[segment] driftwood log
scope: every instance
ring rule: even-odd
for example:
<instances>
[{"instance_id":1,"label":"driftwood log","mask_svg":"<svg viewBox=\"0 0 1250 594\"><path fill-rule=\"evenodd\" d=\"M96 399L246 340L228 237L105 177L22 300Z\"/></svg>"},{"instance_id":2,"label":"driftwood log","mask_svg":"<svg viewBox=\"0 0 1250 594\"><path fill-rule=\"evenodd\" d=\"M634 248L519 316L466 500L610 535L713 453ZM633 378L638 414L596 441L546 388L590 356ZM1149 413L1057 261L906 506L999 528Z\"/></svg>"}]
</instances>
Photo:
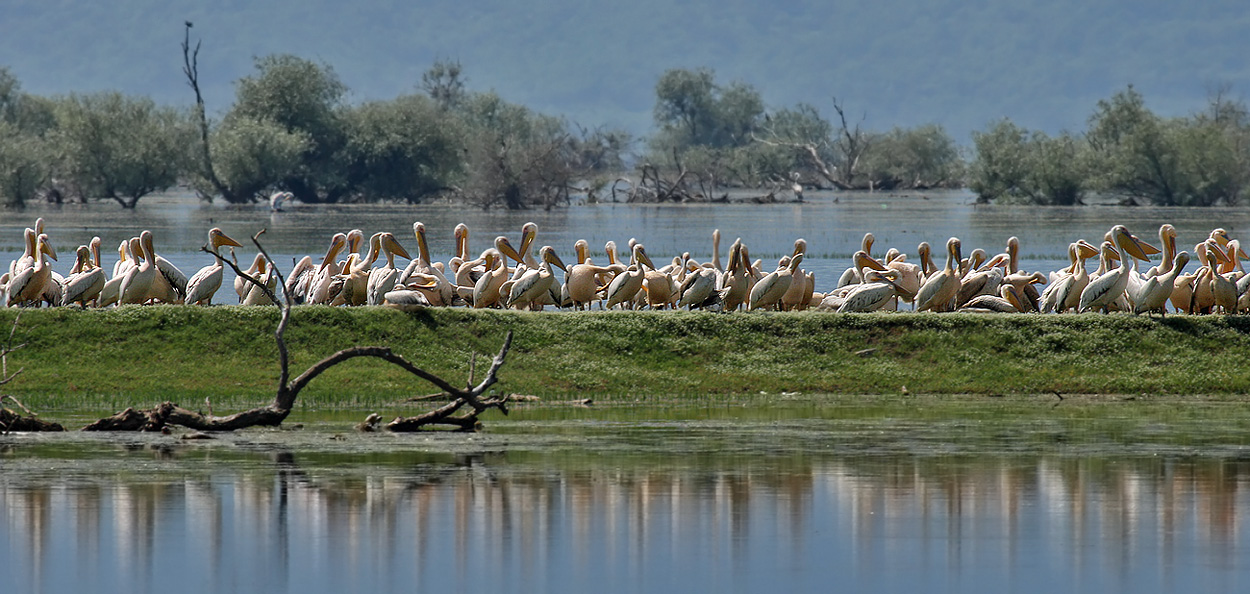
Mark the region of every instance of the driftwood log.
<instances>
[{"instance_id":1,"label":"driftwood log","mask_svg":"<svg viewBox=\"0 0 1250 594\"><path fill-rule=\"evenodd\" d=\"M283 336L289 323L293 304L292 296L285 294L282 300L260 280L246 273L230 260L222 258L237 274L263 291L281 309L281 317L274 334L279 356L280 376L274 401L267 405L227 416L206 415L166 402L148 410L127 409L84 427L88 431L160 431L170 424L200 431L231 431L256 426L278 426L284 421L293 408L299 392L320 374L337 364L359 357L377 358L392 363L454 396L453 402L420 416L409 419L396 419L385 427L393 431L411 431L430 424L452 425L460 430L471 431L478 427L477 414L494 407L507 415L506 400L481 397L496 382L498 369L503 365L512 340L512 332L508 333L484 380L476 386L460 389L439 377L418 367L387 347L375 346L354 347L341 350L323 359L295 378L290 380L289 352ZM259 241L263 229L251 239L278 277L278 285L285 286L286 281L278 267ZM452 415L467 404L473 410L459 417ZM205 245L203 251L216 255Z\"/></svg>"}]
</instances>

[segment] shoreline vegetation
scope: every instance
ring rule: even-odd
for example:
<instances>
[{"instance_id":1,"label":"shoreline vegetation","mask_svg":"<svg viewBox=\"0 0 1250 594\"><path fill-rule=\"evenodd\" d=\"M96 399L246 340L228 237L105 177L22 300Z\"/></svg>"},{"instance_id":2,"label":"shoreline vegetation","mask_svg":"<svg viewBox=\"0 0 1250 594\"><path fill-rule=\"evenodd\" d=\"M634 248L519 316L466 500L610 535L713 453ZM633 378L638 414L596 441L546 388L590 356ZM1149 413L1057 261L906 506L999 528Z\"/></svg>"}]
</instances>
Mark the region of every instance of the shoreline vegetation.
<instances>
[{"instance_id":1,"label":"shoreline vegetation","mask_svg":"<svg viewBox=\"0 0 1250 594\"><path fill-rule=\"evenodd\" d=\"M409 314L386 308L337 308L310 306L295 309L286 336L295 369L349 346L385 346L435 375L466 379L474 353L483 366L510 330L515 334L509 361L500 374L498 392L538 396L542 402L663 403L784 402L799 395L930 402L953 398L1039 397L1050 403L1094 403L1132 399L1190 402L1243 402L1250 389L1250 318L1238 316L1141 316L1089 314L1062 316L891 313L879 314L776 313L750 316L699 312L500 312L433 308ZM203 308L126 306L113 310L23 310L12 340L25 346L8 356L8 371L24 370L1 390L52 421L56 411L117 412L117 407L153 405L165 401L220 411L253 406L273 398L279 368L272 334L279 317L278 308L233 306ZM431 390L402 371L380 362L361 360L330 368L303 391L295 410L394 410ZM0 310L0 327L12 329L16 310Z\"/></svg>"},{"instance_id":2,"label":"shoreline vegetation","mask_svg":"<svg viewBox=\"0 0 1250 594\"><path fill-rule=\"evenodd\" d=\"M181 47L184 78L193 91L182 106L157 105L151 98L111 91L48 97L24 93L17 78L0 64L0 206L18 206L37 201L56 203L104 200L131 209L146 196L183 184L203 199L242 205L271 200L276 211L285 199L310 204L369 202L419 203L439 200L479 208L556 208L579 202L728 202L745 192L744 203L802 202L804 191L824 189L900 191L969 188L980 202L1082 205L1092 196L1108 195L1123 203L1174 206L1238 205L1250 190L1250 110L1227 86L1210 90L1207 103L1183 118L1156 115L1132 85L1093 106L1086 130L1048 135L1001 118L972 133L971 144L957 142L939 123L872 130L858 113L862 108L834 98L826 105L766 106L761 91L748 82L723 82L711 68L671 68L655 84L654 127L641 139L624 130L568 121L466 86L467 76L459 62L440 59L424 72L414 92L391 99L352 103L350 91L330 65L284 53L257 57L254 71L235 80L236 100L231 106L206 105L200 90L198 57L213 47L190 37L192 24L187 22Z\"/></svg>"}]
</instances>

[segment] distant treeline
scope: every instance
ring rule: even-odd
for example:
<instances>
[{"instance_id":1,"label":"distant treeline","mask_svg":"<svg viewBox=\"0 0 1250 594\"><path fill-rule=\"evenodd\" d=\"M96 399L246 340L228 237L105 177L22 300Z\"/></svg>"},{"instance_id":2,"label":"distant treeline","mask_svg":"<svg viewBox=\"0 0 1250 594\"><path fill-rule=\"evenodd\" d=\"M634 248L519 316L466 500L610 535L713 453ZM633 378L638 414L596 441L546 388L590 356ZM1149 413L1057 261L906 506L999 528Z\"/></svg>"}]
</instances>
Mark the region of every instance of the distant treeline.
<instances>
[{"instance_id":1,"label":"distant treeline","mask_svg":"<svg viewBox=\"0 0 1250 594\"><path fill-rule=\"evenodd\" d=\"M810 104L769 110L754 86L739 82L720 84L711 69L670 69L657 82L654 135L641 141L620 130L585 127L508 102L495 93L468 91L459 63L439 60L421 77L420 93L356 104L346 102L347 89L330 66L289 55L258 57L255 72L236 81L236 100L219 120L207 118L199 99L189 108L158 106L151 99L112 92L45 97L24 93L8 70L0 67L0 203L16 207L32 201L114 200L128 209L146 196L184 183L205 198L246 204L284 190L306 203L443 200L479 207L533 208L569 204L576 195L588 200L676 201L725 199L731 188L771 199L801 195L803 187L884 190L969 186L984 201L1020 201L1041 204L1079 204L1087 193L1113 194L1134 201L1171 205L1236 204L1246 190L1250 161L1250 122L1245 105L1217 92L1206 112L1171 120L1152 114L1132 87L1098 104L1085 133L1053 136L1021 129L1005 119L974 135L975 150L969 160L940 125L870 132L834 98L832 121ZM185 48L188 82L195 83L194 53Z\"/></svg>"}]
</instances>

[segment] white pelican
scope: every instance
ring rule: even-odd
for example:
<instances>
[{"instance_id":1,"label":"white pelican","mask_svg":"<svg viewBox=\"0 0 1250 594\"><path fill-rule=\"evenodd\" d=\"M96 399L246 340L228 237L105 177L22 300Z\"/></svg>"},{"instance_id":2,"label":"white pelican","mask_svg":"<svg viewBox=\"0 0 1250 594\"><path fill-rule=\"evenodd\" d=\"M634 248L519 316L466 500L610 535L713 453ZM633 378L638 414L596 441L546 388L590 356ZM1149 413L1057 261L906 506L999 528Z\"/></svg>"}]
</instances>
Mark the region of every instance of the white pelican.
<instances>
[{"instance_id":1,"label":"white pelican","mask_svg":"<svg viewBox=\"0 0 1250 594\"><path fill-rule=\"evenodd\" d=\"M105 284L96 304L101 307L118 304L120 296L120 287L128 271L137 265L142 251L138 236L122 242L119 251L121 258L114 266L114 274Z\"/></svg>"},{"instance_id":2,"label":"white pelican","mask_svg":"<svg viewBox=\"0 0 1250 594\"><path fill-rule=\"evenodd\" d=\"M157 266L155 252L153 246L153 234L148 229L140 233L140 245L143 253L142 262L127 272L119 288L119 304L140 304L155 300L167 303L181 303L181 297Z\"/></svg>"},{"instance_id":3,"label":"white pelican","mask_svg":"<svg viewBox=\"0 0 1250 594\"><path fill-rule=\"evenodd\" d=\"M631 307L635 296L642 289L645 272L644 267L655 269L642 244L635 244L632 249L633 263L614 277L604 290L605 294L604 308L609 309L618 304Z\"/></svg>"},{"instance_id":4,"label":"white pelican","mask_svg":"<svg viewBox=\"0 0 1250 594\"><path fill-rule=\"evenodd\" d=\"M51 267L47 264L45 256L56 260L55 251L49 243L46 234L40 234L36 240L32 265L24 267L11 275L5 287L4 306L13 306L34 301L40 299L45 288L51 277Z\"/></svg>"},{"instance_id":5,"label":"white pelican","mask_svg":"<svg viewBox=\"0 0 1250 594\"><path fill-rule=\"evenodd\" d=\"M255 276L270 292L276 292L277 284L277 276L262 255L258 261L258 270ZM277 303L267 295L261 288L254 284L249 282L248 285L249 288L243 298L242 305L273 305Z\"/></svg>"},{"instance_id":6,"label":"white pelican","mask_svg":"<svg viewBox=\"0 0 1250 594\"><path fill-rule=\"evenodd\" d=\"M836 311L840 313L857 312L870 312L879 310L896 297L907 299L915 296L908 295L906 290L895 281L901 274L896 270L888 270L884 272L873 270L861 272L862 282L850 290L845 296Z\"/></svg>"},{"instance_id":7,"label":"white pelican","mask_svg":"<svg viewBox=\"0 0 1250 594\"><path fill-rule=\"evenodd\" d=\"M337 261L337 257L340 251L347 247L347 236L343 233L337 233L332 237L330 246L310 285L306 302L312 304L328 304L330 299L329 287L333 277L338 275L343 271ZM240 293L240 301L244 295Z\"/></svg>"},{"instance_id":8,"label":"white pelican","mask_svg":"<svg viewBox=\"0 0 1250 594\"><path fill-rule=\"evenodd\" d=\"M577 255L578 263L569 267L565 277L564 285L574 308L584 310L593 302L599 299L598 294L602 289L599 279L604 275L618 273L626 268L621 265L597 266L590 262L588 255L589 250L588 243L580 238L575 244L575 251Z\"/></svg>"},{"instance_id":9,"label":"white pelican","mask_svg":"<svg viewBox=\"0 0 1250 594\"><path fill-rule=\"evenodd\" d=\"M290 295L294 304L301 304L306 302L310 288L318 269L313 263L312 257L305 255L293 267L284 287L285 294Z\"/></svg>"},{"instance_id":10,"label":"white pelican","mask_svg":"<svg viewBox=\"0 0 1250 594\"><path fill-rule=\"evenodd\" d=\"M77 251L77 262L73 271L67 276L63 285L60 303L65 306L75 302L85 308L88 303L97 299L107 279L103 269L93 265L91 258L91 249L87 246L78 246Z\"/></svg>"},{"instance_id":11,"label":"white pelican","mask_svg":"<svg viewBox=\"0 0 1250 594\"><path fill-rule=\"evenodd\" d=\"M408 312L417 311L429 306L429 302L421 291L409 289L397 289L384 293L383 298L382 305Z\"/></svg>"},{"instance_id":12,"label":"white pelican","mask_svg":"<svg viewBox=\"0 0 1250 594\"><path fill-rule=\"evenodd\" d=\"M368 239L369 248L364 257L358 257L353 253L349 258L346 266L340 276L336 278L329 291L331 299L330 305L335 306L344 305L353 306L364 305L367 300L367 292L370 269L379 257L381 253L381 244L382 232L377 232ZM337 293L333 287L338 287Z\"/></svg>"},{"instance_id":13,"label":"white pelican","mask_svg":"<svg viewBox=\"0 0 1250 594\"><path fill-rule=\"evenodd\" d=\"M801 310L806 309L812 290L808 285L808 277L806 272L802 270L796 270L789 288L781 298L780 305L783 310ZM800 255L806 257L807 243L805 239L800 238L795 240L792 257Z\"/></svg>"},{"instance_id":14,"label":"white pelican","mask_svg":"<svg viewBox=\"0 0 1250 594\"><path fill-rule=\"evenodd\" d=\"M1190 260L1190 255L1183 251L1175 255L1173 262L1169 263L1165 272L1149 277L1139 290L1134 299L1133 314L1157 312L1162 316L1166 314L1166 304L1174 290L1176 279Z\"/></svg>"},{"instance_id":15,"label":"white pelican","mask_svg":"<svg viewBox=\"0 0 1250 594\"><path fill-rule=\"evenodd\" d=\"M435 280L434 292L426 295L433 306L450 306L457 295L455 286L445 275L441 268L442 264L437 264L433 261L426 237L426 228L422 222L415 222L412 227L417 243L417 257L411 260L400 277L399 284L407 285L412 284L411 278L417 273L431 277ZM426 285L424 280L416 284Z\"/></svg>"},{"instance_id":16,"label":"white pelican","mask_svg":"<svg viewBox=\"0 0 1250 594\"><path fill-rule=\"evenodd\" d=\"M836 286L838 288L861 282L862 278L856 275L860 274L854 265L842 273ZM863 236L860 250L871 257L871 250L872 246L875 242L875 237L870 231Z\"/></svg>"},{"instance_id":17,"label":"white pelican","mask_svg":"<svg viewBox=\"0 0 1250 594\"><path fill-rule=\"evenodd\" d=\"M202 268L191 277L186 286L187 293L183 303L198 305L211 305L212 298L221 285L223 277L223 261L218 249L223 246L242 247L237 241L224 234L221 229L214 227L208 231L208 241L207 245L214 258L214 263Z\"/></svg>"},{"instance_id":18,"label":"white pelican","mask_svg":"<svg viewBox=\"0 0 1250 594\"><path fill-rule=\"evenodd\" d=\"M692 309L696 307L705 308L718 300L719 296L716 290L717 278L717 271L710 266L701 266L693 272L687 275L679 288L680 297L677 303L677 308L688 307Z\"/></svg>"},{"instance_id":19,"label":"white pelican","mask_svg":"<svg viewBox=\"0 0 1250 594\"><path fill-rule=\"evenodd\" d=\"M475 308L483 308L497 306L501 299L500 288L508 280L507 263L505 257L499 249L490 249L485 254L485 260L486 272L477 281L474 285L471 304Z\"/></svg>"},{"instance_id":20,"label":"white pelican","mask_svg":"<svg viewBox=\"0 0 1250 594\"><path fill-rule=\"evenodd\" d=\"M780 262L778 269L766 275L752 287L748 300L748 311L777 305L792 283L795 272L803 259L803 254L798 254L787 260L783 266Z\"/></svg>"},{"instance_id":21,"label":"white pelican","mask_svg":"<svg viewBox=\"0 0 1250 594\"><path fill-rule=\"evenodd\" d=\"M719 295L722 306L722 311L735 311L745 303L749 295L750 289L753 283L746 263L745 246L736 240L730 249L728 266L719 283Z\"/></svg>"},{"instance_id":22,"label":"white pelican","mask_svg":"<svg viewBox=\"0 0 1250 594\"><path fill-rule=\"evenodd\" d=\"M530 269L513 282L509 296L507 306L519 309L523 307L537 305L537 300L548 292L555 281L555 277L551 268L553 264L563 270L568 269L551 246L543 246L540 250L540 256L542 263L536 268Z\"/></svg>"},{"instance_id":23,"label":"white pelican","mask_svg":"<svg viewBox=\"0 0 1250 594\"><path fill-rule=\"evenodd\" d=\"M382 304L385 294L395 288L400 275L402 271L396 268L393 261L396 255L409 259L411 258L407 251L400 245L394 235L385 231L380 238L380 247L386 258L386 264L370 271L367 283L367 295L366 304L371 305L378 305Z\"/></svg>"},{"instance_id":24,"label":"white pelican","mask_svg":"<svg viewBox=\"0 0 1250 594\"><path fill-rule=\"evenodd\" d=\"M1121 263L1116 269L1108 272L1090 282L1081 294L1077 310L1083 312L1101 309L1105 312L1112 303L1122 297L1128 284L1130 274L1135 267L1135 258L1143 260L1149 259L1137 239L1122 225L1115 225L1109 233Z\"/></svg>"},{"instance_id":25,"label":"white pelican","mask_svg":"<svg viewBox=\"0 0 1250 594\"><path fill-rule=\"evenodd\" d=\"M929 276L921 287L916 297L916 310L941 312L950 311L953 307L953 303L958 294L961 283L961 279L956 267L961 260L960 241L953 237L947 240L947 260L944 268Z\"/></svg>"}]
</instances>

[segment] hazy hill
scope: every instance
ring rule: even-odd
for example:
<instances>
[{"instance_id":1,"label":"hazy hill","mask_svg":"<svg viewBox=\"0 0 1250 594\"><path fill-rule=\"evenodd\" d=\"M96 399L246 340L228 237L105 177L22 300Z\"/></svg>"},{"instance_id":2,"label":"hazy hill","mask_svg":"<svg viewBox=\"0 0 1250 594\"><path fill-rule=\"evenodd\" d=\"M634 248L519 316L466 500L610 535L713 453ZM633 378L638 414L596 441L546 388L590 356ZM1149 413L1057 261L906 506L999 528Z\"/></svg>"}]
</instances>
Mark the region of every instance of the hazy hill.
<instances>
[{"instance_id":1,"label":"hazy hill","mask_svg":"<svg viewBox=\"0 0 1250 594\"><path fill-rule=\"evenodd\" d=\"M187 0L7 0L0 12L0 65L10 66L28 92L49 94L110 89L151 96L161 102L189 104L192 98L180 75L183 20L194 21L193 35L202 38L201 75L211 110L222 111L233 100L233 81L252 72L252 56L286 52L330 63L353 91L353 99L388 98L413 90L422 72L439 56L461 60L472 89L498 91L508 99L591 126L605 124L649 132L657 76L670 67L712 67L720 81L740 80L758 87L772 107L808 101L829 114L829 97L836 95L853 114L867 113L866 127L878 130L937 121L964 143L969 132L1005 115L1025 126L1050 130L1082 128L1096 101L1133 82L1156 112L1179 115L1201 108L1209 86L1229 82L1237 93L1250 93L1250 12L1242 0L1182 3L1171 0L879 0L875 2L722 0L605 2L593 0L465 1Z\"/></svg>"}]
</instances>

